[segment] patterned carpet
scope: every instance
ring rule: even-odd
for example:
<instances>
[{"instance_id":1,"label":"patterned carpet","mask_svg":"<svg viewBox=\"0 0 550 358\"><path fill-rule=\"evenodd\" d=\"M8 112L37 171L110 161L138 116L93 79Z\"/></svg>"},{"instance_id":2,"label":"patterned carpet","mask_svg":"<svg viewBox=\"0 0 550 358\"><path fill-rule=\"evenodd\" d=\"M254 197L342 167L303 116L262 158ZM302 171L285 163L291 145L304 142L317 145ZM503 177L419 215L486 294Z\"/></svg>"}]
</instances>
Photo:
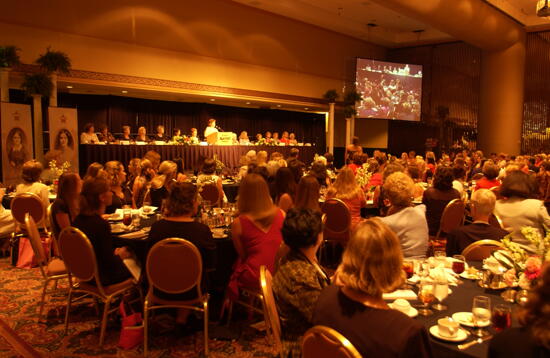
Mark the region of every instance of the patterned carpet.
<instances>
[{"instance_id":1,"label":"patterned carpet","mask_svg":"<svg viewBox=\"0 0 550 358\"><path fill-rule=\"evenodd\" d=\"M58 291L57 297L52 297L46 305L44 312L48 315L38 322L38 308L43 282L38 269L25 270L12 267L4 257L0 262L0 317L23 339L45 357L142 357L142 347L127 351L117 348L120 326L120 319L115 313L109 322L104 347L99 347L99 320L92 305L83 304L74 306L71 312L71 322L67 336L63 335L64 327L63 323L66 298L64 291ZM231 324L229 329L211 326L210 341L210 357L275 357L275 351L271 348L272 344L264 334L249 327L247 322ZM202 331L187 336L179 330L173 330L173 318L168 314L158 314L151 323L149 357L167 358L172 357L182 358L202 356ZM0 337L0 357L17 357L13 350L5 340Z\"/></svg>"}]
</instances>

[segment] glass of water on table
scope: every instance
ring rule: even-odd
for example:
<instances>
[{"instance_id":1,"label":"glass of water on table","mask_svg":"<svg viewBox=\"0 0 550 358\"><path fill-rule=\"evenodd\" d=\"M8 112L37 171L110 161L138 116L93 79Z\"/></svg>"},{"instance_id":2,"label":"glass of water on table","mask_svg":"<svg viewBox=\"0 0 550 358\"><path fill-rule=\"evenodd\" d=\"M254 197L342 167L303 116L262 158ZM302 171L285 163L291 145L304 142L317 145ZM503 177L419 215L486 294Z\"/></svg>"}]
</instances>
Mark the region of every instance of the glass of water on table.
<instances>
[{"instance_id":1,"label":"glass of water on table","mask_svg":"<svg viewBox=\"0 0 550 358\"><path fill-rule=\"evenodd\" d=\"M489 333L481 327L480 328L480 324L490 321L491 317L491 305L490 298L485 296L474 296L473 301L472 310L474 327L478 328L474 332L474 336L483 337Z\"/></svg>"}]
</instances>

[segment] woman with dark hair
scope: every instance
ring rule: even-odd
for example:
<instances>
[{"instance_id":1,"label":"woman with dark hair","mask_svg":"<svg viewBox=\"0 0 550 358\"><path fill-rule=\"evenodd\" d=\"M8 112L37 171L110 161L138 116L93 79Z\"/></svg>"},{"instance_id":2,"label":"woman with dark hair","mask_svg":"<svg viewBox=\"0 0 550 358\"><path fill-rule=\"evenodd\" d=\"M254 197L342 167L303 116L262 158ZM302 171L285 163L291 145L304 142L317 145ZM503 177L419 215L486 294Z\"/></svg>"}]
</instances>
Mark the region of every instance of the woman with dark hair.
<instances>
[{"instance_id":1,"label":"woman with dark hair","mask_svg":"<svg viewBox=\"0 0 550 358\"><path fill-rule=\"evenodd\" d=\"M222 178L216 174L216 161L212 158L208 158L204 160L201 171L197 177L196 183L199 188L199 193L204 185L211 184L215 184L220 194L224 201L227 201L225 194L223 190L222 182Z\"/></svg>"},{"instance_id":2,"label":"woman with dark hair","mask_svg":"<svg viewBox=\"0 0 550 358\"><path fill-rule=\"evenodd\" d=\"M544 237L544 226L550 227L550 217L546 208L541 200L531 198L536 196L536 184L533 178L521 171L516 170L507 174L502 183L500 190L501 199L496 202L494 213L501 219L504 229L511 232L512 240L530 251L535 249L532 243L523 236L521 229L526 226L532 227L538 230Z\"/></svg>"},{"instance_id":3,"label":"woman with dark hair","mask_svg":"<svg viewBox=\"0 0 550 358\"><path fill-rule=\"evenodd\" d=\"M426 329L422 323L416 321L399 311L390 309L382 294L392 292L404 283L403 258L398 238L389 228L378 219L372 218L358 225L343 254L341 262L333 278L334 283L323 290L316 304L312 324L326 326L334 329L346 337L363 357L432 357L430 342Z\"/></svg>"},{"instance_id":4,"label":"woman with dark hair","mask_svg":"<svg viewBox=\"0 0 550 358\"><path fill-rule=\"evenodd\" d=\"M57 189L57 196L51 207L51 210L53 218L53 231L56 237L59 237L59 233L65 228L72 225L71 224L79 212L79 197L82 185L81 177L76 173L65 173L60 176Z\"/></svg>"},{"instance_id":5,"label":"woman with dark hair","mask_svg":"<svg viewBox=\"0 0 550 358\"><path fill-rule=\"evenodd\" d=\"M187 177L184 172L184 162L183 158L179 157L173 159L173 162L176 163L177 167L176 181L179 182L183 182L187 180Z\"/></svg>"},{"instance_id":6,"label":"woman with dark hair","mask_svg":"<svg viewBox=\"0 0 550 358\"><path fill-rule=\"evenodd\" d=\"M546 264L542 270L537 287L531 290L529 297L525 306L518 311L518 320L521 327L508 329L496 334L490 343L488 353L488 358L508 358L523 357L527 358L550 357L550 265Z\"/></svg>"},{"instance_id":7,"label":"woman with dark hair","mask_svg":"<svg viewBox=\"0 0 550 358\"><path fill-rule=\"evenodd\" d=\"M295 209L310 209L315 211L322 212L319 205L320 193L320 186L317 180L318 179L311 175L306 175L301 178L299 183L297 187L294 205Z\"/></svg>"},{"instance_id":8,"label":"woman with dark hair","mask_svg":"<svg viewBox=\"0 0 550 358\"><path fill-rule=\"evenodd\" d=\"M41 163L35 160L31 160L24 163L22 167L22 177L23 183L17 185L16 190L16 194L27 193L31 193L35 194L39 196L43 203L45 208L49 205L49 187L39 181L41 175L43 171L43 167Z\"/></svg>"},{"instance_id":9,"label":"woman with dark hair","mask_svg":"<svg viewBox=\"0 0 550 358\"><path fill-rule=\"evenodd\" d=\"M92 123L87 123L84 127L84 131L80 136L80 140L81 144L98 144L99 140L97 134L95 133L94 124Z\"/></svg>"},{"instance_id":10,"label":"woman with dark hair","mask_svg":"<svg viewBox=\"0 0 550 358\"><path fill-rule=\"evenodd\" d=\"M482 168L483 178L477 180L476 185L474 190L483 189L490 189L493 187L497 187L501 185L500 181L497 178L499 174L500 168L495 164L489 160L484 163Z\"/></svg>"},{"instance_id":11,"label":"woman with dark hair","mask_svg":"<svg viewBox=\"0 0 550 358\"><path fill-rule=\"evenodd\" d=\"M22 129L18 127L15 127L10 130L6 139L6 151L10 167L17 170L21 168L25 162L29 159L29 155L26 146L27 145L26 136Z\"/></svg>"},{"instance_id":12,"label":"woman with dark hair","mask_svg":"<svg viewBox=\"0 0 550 358\"><path fill-rule=\"evenodd\" d=\"M286 212L294 206L293 199L295 194L296 188L296 183L292 171L288 168L284 167L278 169L275 175L275 179L273 185L274 191L273 195L275 204L282 210Z\"/></svg>"},{"instance_id":13,"label":"woman with dark hair","mask_svg":"<svg viewBox=\"0 0 550 358\"><path fill-rule=\"evenodd\" d=\"M352 143L346 146L345 156L346 162L347 165L353 161L353 157L356 153L360 154L364 153L362 148L359 144L359 138L355 136L352 139Z\"/></svg>"},{"instance_id":14,"label":"woman with dark hair","mask_svg":"<svg viewBox=\"0 0 550 358\"><path fill-rule=\"evenodd\" d=\"M208 226L195 221L194 217L198 210L197 189L192 183L174 183L165 202L164 209L164 219L156 222L152 225L149 235L148 250L155 244L163 239L175 237L182 237L194 244L199 250L203 259L203 264L204 268L211 268L213 265L213 254L216 246L212 238L212 234ZM196 298L196 293L170 294L160 291L155 291L155 295L161 299L178 300L187 300ZM184 309L178 310L177 323L182 324L186 322L189 311Z\"/></svg>"},{"instance_id":15,"label":"woman with dark hair","mask_svg":"<svg viewBox=\"0 0 550 358\"><path fill-rule=\"evenodd\" d=\"M108 143L112 143L116 140L115 139L111 132L109 132L109 129L106 124L102 124L100 127L100 131L97 135L100 142Z\"/></svg>"},{"instance_id":16,"label":"woman with dark hair","mask_svg":"<svg viewBox=\"0 0 550 358\"><path fill-rule=\"evenodd\" d=\"M84 181L80 195L80 212L73 222L73 226L79 229L87 236L91 243L95 252L99 274L99 279L103 285L110 285L122 282L131 278L131 275L121 259L129 257L128 251L124 248L120 248L114 249L112 239L111 228L108 222L101 217L105 212L106 207L112 203L112 192L109 184L107 180L100 177L88 179Z\"/></svg>"},{"instance_id":17,"label":"woman with dark hair","mask_svg":"<svg viewBox=\"0 0 550 358\"><path fill-rule=\"evenodd\" d=\"M104 168L105 167L101 164L97 162L92 162L88 167L85 175L83 179L84 180L86 180L90 178L95 178L101 174Z\"/></svg>"},{"instance_id":18,"label":"woman with dark hair","mask_svg":"<svg viewBox=\"0 0 550 358\"><path fill-rule=\"evenodd\" d=\"M74 159L74 140L72 135L69 130L63 128L57 133L54 145L54 149L60 151L60 153L57 157L59 164L66 162L72 163Z\"/></svg>"},{"instance_id":19,"label":"woman with dark hair","mask_svg":"<svg viewBox=\"0 0 550 358\"><path fill-rule=\"evenodd\" d=\"M113 194L112 204L106 208L106 214L113 214L118 209L127 205L135 207L133 200L132 193L126 185L126 174L123 164L117 161L110 161L105 164L106 177L110 184L111 190Z\"/></svg>"},{"instance_id":20,"label":"woman with dark hair","mask_svg":"<svg viewBox=\"0 0 550 358\"><path fill-rule=\"evenodd\" d=\"M289 209L281 230L284 243L290 250L280 261L277 271L273 279L273 289L278 309L281 316L282 329L283 357L301 357L301 338L307 329L313 326L312 322L315 305L323 288L330 284L329 278L317 261L316 253L322 242L322 228L321 213L310 209Z\"/></svg>"},{"instance_id":21,"label":"woman with dark hair","mask_svg":"<svg viewBox=\"0 0 550 358\"><path fill-rule=\"evenodd\" d=\"M309 174L312 175L317 178L318 181L320 186L329 187L331 184L331 182L327 172L327 168L325 164L321 161L315 161L311 166Z\"/></svg>"},{"instance_id":22,"label":"woman with dark hair","mask_svg":"<svg viewBox=\"0 0 550 358\"><path fill-rule=\"evenodd\" d=\"M426 217L429 229L429 233L432 237L436 235L440 226L441 217L446 206L451 200L461 198L460 194L452 185L454 177L452 168L444 166L439 166L435 172L434 180L432 186L423 192L422 202L426 207Z\"/></svg>"}]
</instances>

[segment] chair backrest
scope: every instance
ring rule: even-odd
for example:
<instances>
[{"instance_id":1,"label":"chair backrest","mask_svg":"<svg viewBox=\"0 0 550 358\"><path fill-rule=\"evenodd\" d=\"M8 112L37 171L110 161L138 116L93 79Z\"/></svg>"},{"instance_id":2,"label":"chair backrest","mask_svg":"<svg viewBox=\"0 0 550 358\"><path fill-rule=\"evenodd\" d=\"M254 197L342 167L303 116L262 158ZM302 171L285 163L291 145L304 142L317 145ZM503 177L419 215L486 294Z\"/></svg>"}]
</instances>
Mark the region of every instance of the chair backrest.
<instances>
[{"instance_id":1,"label":"chair backrest","mask_svg":"<svg viewBox=\"0 0 550 358\"><path fill-rule=\"evenodd\" d=\"M147 256L146 265L146 272L150 286L150 290L154 287L164 292L173 294L182 293L196 287L200 296L202 296L200 281L202 276L202 259L199 250L190 242L184 239L178 238L167 238L157 243L152 247Z\"/></svg>"},{"instance_id":2,"label":"chair backrest","mask_svg":"<svg viewBox=\"0 0 550 358\"><path fill-rule=\"evenodd\" d=\"M263 310L264 314L264 319L267 325L271 330L274 341L278 352L282 353L281 329L279 316L272 287L272 276L266 266L262 265L260 268L260 285L262 293Z\"/></svg>"},{"instance_id":3,"label":"chair backrest","mask_svg":"<svg viewBox=\"0 0 550 358\"><path fill-rule=\"evenodd\" d=\"M336 234L340 233L344 233L350 230L351 222L351 215L348 207L341 199L332 198L325 201L324 205L322 206L322 210L325 215L324 229L328 231L327 232Z\"/></svg>"},{"instance_id":4,"label":"chair backrest","mask_svg":"<svg viewBox=\"0 0 550 358\"><path fill-rule=\"evenodd\" d=\"M504 248L501 242L494 240L479 240L469 245L463 250L462 254L466 260L471 261L481 261L486 258L490 257L493 252Z\"/></svg>"},{"instance_id":5,"label":"chair backrest","mask_svg":"<svg viewBox=\"0 0 550 358\"><path fill-rule=\"evenodd\" d=\"M32 248L34 253L34 257L36 262L40 267L42 272L42 266L46 264L48 259L45 252L40 236L38 229L34 220L28 212L25 216L25 223L28 233Z\"/></svg>"},{"instance_id":6,"label":"chair backrest","mask_svg":"<svg viewBox=\"0 0 550 358\"><path fill-rule=\"evenodd\" d=\"M49 227L51 234L55 241L58 238L59 234L56 229L55 223L55 219L52 212L52 205L54 204L50 204L47 208L46 213L47 223Z\"/></svg>"},{"instance_id":7,"label":"chair backrest","mask_svg":"<svg viewBox=\"0 0 550 358\"><path fill-rule=\"evenodd\" d=\"M11 203L11 213L17 224L25 226L25 215L29 213L37 225L41 224L44 218L46 210L42 201L39 196L33 193L22 193L15 196Z\"/></svg>"},{"instance_id":8,"label":"chair backrest","mask_svg":"<svg viewBox=\"0 0 550 358\"><path fill-rule=\"evenodd\" d=\"M95 278L98 287L102 292L102 289L99 278L95 253L91 243L85 234L79 230L73 227L67 227L60 232L59 239L59 246L60 252L69 273L81 281L89 281Z\"/></svg>"},{"instance_id":9,"label":"chair backrest","mask_svg":"<svg viewBox=\"0 0 550 358\"><path fill-rule=\"evenodd\" d=\"M203 199L211 202L213 206L214 205L217 205L219 201L220 197L220 193L218 188L216 184L212 183L208 184L203 185L200 191L200 194Z\"/></svg>"},{"instance_id":10,"label":"chair backrest","mask_svg":"<svg viewBox=\"0 0 550 358\"><path fill-rule=\"evenodd\" d=\"M464 220L465 208L465 203L460 199L452 199L446 206L442 214L440 225L440 231L443 232L448 233L464 224Z\"/></svg>"},{"instance_id":11,"label":"chair backrest","mask_svg":"<svg viewBox=\"0 0 550 358\"><path fill-rule=\"evenodd\" d=\"M335 330L324 326L315 326L311 328L304 334L302 344L302 358L361 358L361 355L348 339Z\"/></svg>"}]
</instances>

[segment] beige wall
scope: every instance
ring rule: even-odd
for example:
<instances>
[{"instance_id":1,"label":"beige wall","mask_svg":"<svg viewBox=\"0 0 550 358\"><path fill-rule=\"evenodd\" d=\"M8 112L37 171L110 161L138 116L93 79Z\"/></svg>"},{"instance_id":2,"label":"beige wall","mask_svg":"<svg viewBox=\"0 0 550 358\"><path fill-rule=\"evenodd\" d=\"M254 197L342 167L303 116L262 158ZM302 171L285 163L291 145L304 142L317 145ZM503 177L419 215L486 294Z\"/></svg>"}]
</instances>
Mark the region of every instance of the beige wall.
<instances>
[{"instance_id":1,"label":"beige wall","mask_svg":"<svg viewBox=\"0 0 550 358\"><path fill-rule=\"evenodd\" d=\"M359 137L361 147L372 148L387 148L388 144L388 120L360 119L356 119L355 124L355 135Z\"/></svg>"}]
</instances>

